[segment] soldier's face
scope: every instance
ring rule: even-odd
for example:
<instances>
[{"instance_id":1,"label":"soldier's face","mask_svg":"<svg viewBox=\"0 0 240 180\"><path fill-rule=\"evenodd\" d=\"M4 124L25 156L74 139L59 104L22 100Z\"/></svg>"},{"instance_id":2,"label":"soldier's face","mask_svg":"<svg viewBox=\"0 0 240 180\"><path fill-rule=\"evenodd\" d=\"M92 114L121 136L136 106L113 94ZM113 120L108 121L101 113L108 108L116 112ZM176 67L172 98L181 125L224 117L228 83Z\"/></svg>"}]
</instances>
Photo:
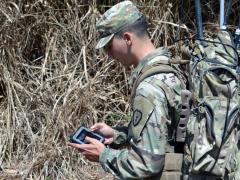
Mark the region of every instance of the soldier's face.
<instances>
[{"instance_id":1,"label":"soldier's face","mask_svg":"<svg viewBox=\"0 0 240 180\"><path fill-rule=\"evenodd\" d=\"M130 66L131 64L131 56L129 47L124 39L125 38L114 36L113 38L104 49L107 53L109 57L114 59L118 61L123 65L126 66Z\"/></svg>"}]
</instances>

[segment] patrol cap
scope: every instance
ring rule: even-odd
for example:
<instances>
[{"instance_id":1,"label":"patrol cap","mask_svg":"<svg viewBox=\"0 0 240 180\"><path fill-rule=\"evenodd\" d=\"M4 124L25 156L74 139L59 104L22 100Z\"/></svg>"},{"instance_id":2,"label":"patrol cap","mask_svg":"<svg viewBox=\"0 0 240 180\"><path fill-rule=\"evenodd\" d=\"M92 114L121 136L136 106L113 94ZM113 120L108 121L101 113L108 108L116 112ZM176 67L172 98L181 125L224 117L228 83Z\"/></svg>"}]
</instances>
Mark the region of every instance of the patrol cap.
<instances>
[{"instance_id":1,"label":"patrol cap","mask_svg":"<svg viewBox=\"0 0 240 180\"><path fill-rule=\"evenodd\" d=\"M143 16L134 4L130 1L124 1L115 5L105 12L102 17L98 20L96 24L96 28L100 35L100 39L96 45L96 49L98 49L102 48L109 43L114 36L114 34L120 31L129 25L133 24Z\"/></svg>"}]
</instances>

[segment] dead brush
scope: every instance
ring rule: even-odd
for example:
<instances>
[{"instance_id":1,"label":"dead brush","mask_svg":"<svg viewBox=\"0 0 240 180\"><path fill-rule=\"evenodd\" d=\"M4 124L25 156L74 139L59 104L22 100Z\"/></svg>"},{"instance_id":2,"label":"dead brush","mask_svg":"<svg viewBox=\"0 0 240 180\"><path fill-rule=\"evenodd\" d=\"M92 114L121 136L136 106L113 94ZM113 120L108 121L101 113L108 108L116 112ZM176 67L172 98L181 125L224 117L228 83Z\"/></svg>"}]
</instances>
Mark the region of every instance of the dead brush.
<instances>
[{"instance_id":1,"label":"dead brush","mask_svg":"<svg viewBox=\"0 0 240 180\"><path fill-rule=\"evenodd\" d=\"M97 165L85 160L82 156L67 145L69 135L81 124L89 126L98 121L104 121L112 125L125 122L129 119L129 109L128 102L129 88L127 82L129 71L124 69L112 60L109 60L103 52L94 50L97 39L97 34L95 28L95 23L100 14L117 2L108 0L102 1L70 0L60 1L44 0L14 1L2 0L0 6L0 167L4 168L0 172L0 178L10 179L15 177L22 179L97 179L106 178ZM150 34L156 46L162 45L170 47L175 54L182 55L178 45L172 45L175 40L186 37L193 37L195 25L193 17L194 10L190 8L190 1L186 1L183 5L184 11L184 20L180 21L179 16L181 9L181 3L173 0L151 1L140 0L135 2L146 15L150 25ZM206 24L209 29L217 25L217 16L213 15L213 22ZM204 15L213 9L212 1L204 4L208 8Z\"/></svg>"}]
</instances>

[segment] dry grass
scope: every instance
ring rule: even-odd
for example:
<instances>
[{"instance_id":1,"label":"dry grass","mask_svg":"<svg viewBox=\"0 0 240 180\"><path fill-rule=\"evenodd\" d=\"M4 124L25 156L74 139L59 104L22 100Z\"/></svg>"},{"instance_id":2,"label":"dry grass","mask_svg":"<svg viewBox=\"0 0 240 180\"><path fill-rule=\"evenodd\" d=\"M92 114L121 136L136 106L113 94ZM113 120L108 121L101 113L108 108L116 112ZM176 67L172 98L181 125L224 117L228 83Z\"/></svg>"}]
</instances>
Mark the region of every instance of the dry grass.
<instances>
[{"instance_id":1,"label":"dry grass","mask_svg":"<svg viewBox=\"0 0 240 180\"><path fill-rule=\"evenodd\" d=\"M0 140L0 165L3 169L0 173L0 179L98 179L106 177L96 164L89 162L67 145L69 135L81 124L90 125L98 121L104 121L112 125L122 123L130 118L126 115L129 111L128 101L129 89L127 82L128 70L125 70L114 61L107 59L103 52L94 50L97 38L95 23L101 13L115 3L110 0L97 1L75 0L54 1L50 0L29 0L17 1L1 0L0 7ZM135 1L141 10L145 12L150 23L150 31L155 45L169 46L175 54L182 55L179 46L171 46L176 39L187 37L192 37L194 33L195 23L193 18L194 10L190 1L184 1L184 8L182 22L178 19L181 8L181 3L173 0L156 0L146 1ZM205 19L210 12L210 19L204 23L209 30L217 27L216 6L215 1L207 1L204 6ZM234 8L239 7L234 0ZM237 19L233 17L232 21Z\"/></svg>"}]
</instances>

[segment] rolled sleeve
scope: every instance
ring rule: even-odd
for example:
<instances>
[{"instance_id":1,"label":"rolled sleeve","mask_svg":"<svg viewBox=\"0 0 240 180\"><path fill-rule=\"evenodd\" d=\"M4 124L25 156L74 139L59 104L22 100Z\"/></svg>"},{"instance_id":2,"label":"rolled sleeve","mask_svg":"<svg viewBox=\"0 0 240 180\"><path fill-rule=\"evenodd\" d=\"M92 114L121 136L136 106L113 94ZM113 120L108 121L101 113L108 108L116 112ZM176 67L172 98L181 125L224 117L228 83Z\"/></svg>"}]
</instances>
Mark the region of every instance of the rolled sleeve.
<instances>
[{"instance_id":1,"label":"rolled sleeve","mask_svg":"<svg viewBox=\"0 0 240 180\"><path fill-rule=\"evenodd\" d=\"M124 126L125 127L120 127L122 128L118 127L114 128L113 144L114 145L120 145L118 146L126 144L128 139L128 128Z\"/></svg>"}]
</instances>

